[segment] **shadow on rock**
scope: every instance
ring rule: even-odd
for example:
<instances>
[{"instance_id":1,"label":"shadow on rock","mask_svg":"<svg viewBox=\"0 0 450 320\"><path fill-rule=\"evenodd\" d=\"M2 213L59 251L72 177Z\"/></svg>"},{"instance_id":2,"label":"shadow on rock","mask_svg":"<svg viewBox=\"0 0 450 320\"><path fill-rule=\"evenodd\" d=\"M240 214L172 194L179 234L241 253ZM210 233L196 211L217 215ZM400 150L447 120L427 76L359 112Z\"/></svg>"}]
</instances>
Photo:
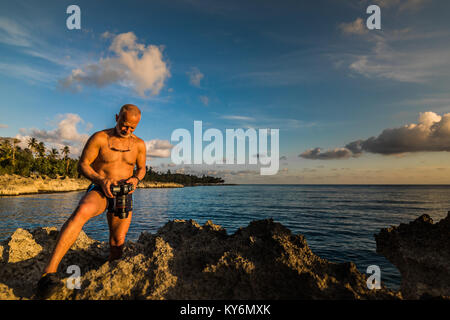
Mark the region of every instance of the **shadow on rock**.
<instances>
[{"instance_id":1,"label":"shadow on rock","mask_svg":"<svg viewBox=\"0 0 450 320\"><path fill-rule=\"evenodd\" d=\"M143 244L145 248L150 249L147 253L155 252L155 243L159 241L164 243L170 256L166 262L168 268L164 269L173 284L165 286L166 292L162 295L167 299L396 299L400 296L384 288L380 290L368 290L366 283L366 277L358 272L354 263L331 263L317 256L311 251L302 235L292 235L289 229L270 219L251 222L248 227L239 229L235 234L228 236L225 230L209 221L202 227L194 221L177 220L170 222L158 231L156 235L143 234L138 242Z\"/></svg>"},{"instance_id":2,"label":"shadow on rock","mask_svg":"<svg viewBox=\"0 0 450 320\"><path fill-rule=\"evenodd\" d=\"M0 248L1 257L0 262L0 298L5 299L34 299L35 287L38 281L54 247L58 234L57 228L52 228L37 228L30 232L26 230L19 228L6 240L1 243ZM80 266L81 272L96 269L107 260L107 253L105 256L105 245L90 238L82 231L80 235L75 243L68 252L61 263L58 274L62 280L71 275L64 272L70 264ZM65 283L61 282L61 288Z\"/></svg>"},{"instance_id":3,"label":"shadow on rock","mask_svg":"<svg viewBox=\"0 0 450 320\"><path fill-rule=\"evenodd\" d=\"M450 300L450 212L446 218L434 224L430 216L425 214L413 221L407 224L401 224L397 227L383 229L375 236L377 249L377 253L383 254L389 260L398 268L402 276L401 287L402 294L408 299L423 299L446 298Z\"/></svg>"},{"instance_id":4,"label":"shadow on rock","mask_svg":"<svg viewBox=\"0 0 450 320\"><path fill-rule=\"evenodd\" d=\"M401 294L386 289L368 290L366 283L366 276L360 273L353 263L333 263L319 257L311 251L303 235L292 235L289 229L271 219L254 221L229 236L224 228L209 221L202 226L194 221L174 220L159 229L156 234L142 233L137 242L126 242L123 259L106 263L108 245L91 239L82 232L74 245L62 261L60 270L66 271L68 265L77 264L81 270L81 288L73 290L63 284L69 275L61 273L63 279L61 287L51 299L83 299L94 300L117 299L401 299ZM53 247L58 233L55 228L39 228L30 232L19 228L0 248L2 258L0 276L0 298L5 299L33 298L33 289Z\"/></svg>"}]
</instances>

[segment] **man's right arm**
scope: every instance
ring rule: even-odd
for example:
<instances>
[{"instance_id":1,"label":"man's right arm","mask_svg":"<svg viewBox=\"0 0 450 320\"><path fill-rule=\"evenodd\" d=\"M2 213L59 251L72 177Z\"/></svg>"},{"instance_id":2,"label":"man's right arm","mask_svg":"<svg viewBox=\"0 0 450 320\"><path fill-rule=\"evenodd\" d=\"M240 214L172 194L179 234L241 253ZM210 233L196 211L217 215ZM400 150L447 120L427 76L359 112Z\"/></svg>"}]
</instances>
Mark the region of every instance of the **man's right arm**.
<instances>
[{"instance_id":1,"label":"man's right arm","mask_svg":"<svg viewBox=\"0 0 450 320\"><path fill-rule=\"evenodd\" d=\"M113 196L110 191L109 187L113 182L100 175L93 169L91 165L95 160L97 158L102 144L103 139L102 135L105 134L101 132L97 132L89 138L84 148L78 165L78 169L81 174L94 183L100 186L108 197L113 198Z\"/></svg>"}]
</instances>

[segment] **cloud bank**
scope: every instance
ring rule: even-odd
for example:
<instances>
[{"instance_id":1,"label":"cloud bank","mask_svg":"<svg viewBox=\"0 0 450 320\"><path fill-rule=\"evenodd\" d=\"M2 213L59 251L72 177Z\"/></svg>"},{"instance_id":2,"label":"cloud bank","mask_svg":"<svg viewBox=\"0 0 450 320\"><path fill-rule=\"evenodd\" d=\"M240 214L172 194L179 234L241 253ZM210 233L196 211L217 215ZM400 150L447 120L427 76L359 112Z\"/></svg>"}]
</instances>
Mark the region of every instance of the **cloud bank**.
<instances>
[{"instance_id":1,"label":"cloud bank","mask_svg":"<svg viewBox=\"0 0 450 320\"><path fill-rule=\"evenodd\" d=\"M320 148L313 148L315 149L311 149L307 150L298 156L305 159L318 160L323 160L342 159L346 159L352 156L352 152L346 148L338 148L332 149L322 152Z\"/></svg>"},{"instance_id":2,"label":"cloud bank","mask_svg":"<svg viewBox=\"0 0 450 320\"><path fill-rule=\"evenodd\" d=\"M61 149L66 145L70 147L71 156L78 156L81 154L82 148L89 137L89 135L85 133L80 133L77 128L79 124L84 123L80 116L76 114L69 113L60 115L58 117L59 121L56 128L52 130L47 130L34 128L28 129L23 128L19 129L20 134L15 137L21 140L19 146L23 148L28 148L28 140L32 137L36 138L36 139L45 143L47 148L52 148Z\"/></svg>"},{"instance_id":3,"label":"cloud bank","mask_svg":"<svg viewBox=\"0 0 450 320\"><path fill-rule=\"evenodd\" d=\"M376 137L371 137L365 140L361 139L348 143L345 147L329 150L322 152L320 148L310 149L299 155L299 157L316 160L347 159L351 157L357 157L361 155L365 152L384 155L393 155L405 153L450 151L450 112L441 116L433 112L429 111L420 114L419 118L417 123L408 124L398 128L389 128L384 130Z\"/></svg>"},{"instance_id":4,"label":"cloud bank","mask_svg":"<svg viewBox=\"0 0 450 320\"><path fill-rule=\"evenodd\" d=\"M77 143L85 143L89 137L88 134L82 134L78 132L77 125L84 122L79 115L75 114L69 113L60 116L61 120L57 123L57 128L52 130L46 130L33 128L31 129L25 129L21 128L20 131L22 133L34 137L39 140L46 142L73 145Z\"/></svg>"}]
</instances>

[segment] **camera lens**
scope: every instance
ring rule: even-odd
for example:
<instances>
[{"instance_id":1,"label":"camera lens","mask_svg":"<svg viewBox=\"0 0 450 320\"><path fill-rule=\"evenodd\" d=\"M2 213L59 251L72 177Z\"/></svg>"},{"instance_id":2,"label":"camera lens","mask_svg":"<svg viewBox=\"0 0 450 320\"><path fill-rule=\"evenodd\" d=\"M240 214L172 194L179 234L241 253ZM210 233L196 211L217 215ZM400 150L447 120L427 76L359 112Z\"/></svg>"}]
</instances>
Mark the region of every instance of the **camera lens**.
<instances>
[{"instance_id":1,"label":"camera lens","mask_svg":"<svg viewBox=\"0 0 450 320\"><path fill-rule=\"evenodd\" d=\"M128 195L131 190L133 190L133 185L131 184L123 184L119 186L114 186L114 191L116 191L115 196L115 206L114 215L120 217L118 218L123 219L127 218L132 207L131 199L127 199L131 196ZM113 187L111 187L111 190L113 190ZM130 203L127 202L130 201Z\"/></svg>"}]
</instances>

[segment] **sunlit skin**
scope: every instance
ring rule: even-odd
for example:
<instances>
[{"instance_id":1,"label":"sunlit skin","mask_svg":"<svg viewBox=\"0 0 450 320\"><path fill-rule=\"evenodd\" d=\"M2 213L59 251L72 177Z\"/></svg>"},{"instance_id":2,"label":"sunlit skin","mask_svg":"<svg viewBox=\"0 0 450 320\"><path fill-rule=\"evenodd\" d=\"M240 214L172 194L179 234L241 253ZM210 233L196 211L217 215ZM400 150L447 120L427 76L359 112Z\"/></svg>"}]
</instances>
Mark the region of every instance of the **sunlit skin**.
<instances>
[{"instance_id":1,"label":"sunlit skin","mask_svg":"<svg viewBox=\"0 0 450 320\"><path fill-rule=\"evenodd\" d=\"M44 273L56 272L59 264L63 257L76 240L85 223L90 219L104 212L107 207L107 197L114 198L110 191L110 186L124 182L133 184L135 188L139 182L138 179L142 180L146 172L146 149L144 141L133 134L141 118L139 109L132 105L127 105L128 107L116 115L116 127L97 132L90 137L83 150L79 163L79 169L80 173L103 189L104 194L94 191L87 193L80 201L78 206L71 216L62 227L56 245L49 262L45 268ZM121 219L110 213L107 214L110 233L109 239L110 247L110 253L109 260L121 258L122 250L132 217L131 211L127 219ZM132 177L135 165L137 170L135 175L139 178ZM116 150L130 150L125 152L121 152Z\"/></svg>"}]
</instances>

